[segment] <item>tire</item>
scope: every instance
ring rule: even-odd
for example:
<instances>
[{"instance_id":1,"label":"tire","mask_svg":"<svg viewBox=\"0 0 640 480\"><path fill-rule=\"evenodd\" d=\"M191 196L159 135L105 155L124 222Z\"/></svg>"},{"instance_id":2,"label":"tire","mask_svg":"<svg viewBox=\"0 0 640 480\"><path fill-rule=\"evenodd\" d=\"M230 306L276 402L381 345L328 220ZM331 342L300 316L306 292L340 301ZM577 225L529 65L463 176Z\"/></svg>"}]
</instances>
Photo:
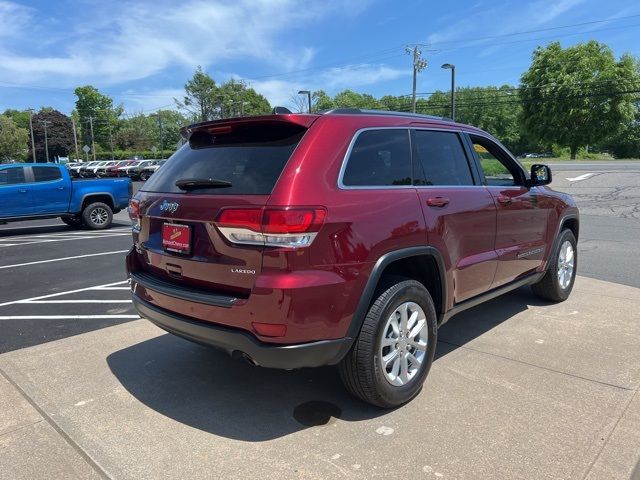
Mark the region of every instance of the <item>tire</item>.
<instances>
[{"instance_id":1,"label":"tire","mask_svg":"<svg viewBox=\"0 0 640 480\"><path fill-rule=\"evenodd\" d=\"M555 250L550 257L547 272L541 280L531 286L535 295L542 299L557 302L562 302L568 298L574 285L578 262L577 251L577 243L572 231L568 229L564 229L560 233ZM570 250L572 254L570 263L568 252L565 248L570 245ZM564 271L564 276L560 273Z\"/></svg>"},{"instance_id":2,"label":"tire","mask_svg":"<svg viewBox=\"0 0 640 480\"><path fill-rule=\"evenodd\" d=\"M146 172L142 172L140 175L140 179L141 181L145 181L148 180L149 176L150 175Z\"/></svg>"},{"instance_id":3,"label":"tire","mask_svg":"<svg viewBox=\"0 0 640 480\"><path fill-rule=\"evenodd\" d=\"M113 219L113 212L109 206L100 202L95 202L86 206L82 212L82 217L84 225L93 230L101 230L109 227Z\"/></svg>"},{"instance_id":4,"label":"tire","mask_svg":"<svg viewBox=\"0 0 640 480\"><path fill-rule=\"evenodd\" d=\"M77 217L73 217L67 216L69 217L62 217L60 218L63 222L69 226L74 227L78 227L82 226L82 219Z\"/></svg>"},{"instance_id":5,"label":"tire","mask_svg":"<svg viewBox=\"0 0 640 480\"><path fill-rule=\"evenodd\" d=\"M352 348L339 365L339 372L346 389L352 394L363 401L379 407L388 408L396 407L408 402L419 393L433 362L437 338L437 319L434 304L427 289L417 281L399 278L385 280L367 314L358 337ZM414 342L417 337L420 343L425 342L422 349L417 349L409 343L408 334L403 338L398 336L392 323L393 317L402 334L402 310L409 313L405 332L415 330L416 323L409 329L412 313L417 313L418 319L423 316L424 325L419 334L413 337ZM422 361L412 372L408 365L416 366L412 359ZM383 361L384 357L394 358L384 368ZM392 343L383 347L383 341ZM394 351L396 357L389 357Z\"/></svg>"}]
</instances>

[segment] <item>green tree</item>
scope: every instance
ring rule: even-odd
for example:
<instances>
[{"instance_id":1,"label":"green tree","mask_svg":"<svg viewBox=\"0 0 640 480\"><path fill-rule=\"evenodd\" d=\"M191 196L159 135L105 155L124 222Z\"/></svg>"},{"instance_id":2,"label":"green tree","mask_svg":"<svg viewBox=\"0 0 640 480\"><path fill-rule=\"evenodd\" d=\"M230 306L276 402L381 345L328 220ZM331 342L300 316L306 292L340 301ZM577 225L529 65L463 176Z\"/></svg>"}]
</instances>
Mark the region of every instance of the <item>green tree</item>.
<instances>
[{"instance_id":1,"label":"green tree","mask_svg":"<svg viewBox=\"0 0 640 480\"><path fill-rule=\"evenodd\" d=\"M571 158L575 159L578 148L599 142L618 133L622 127L632 121L634 112L633 103L634 93L640 85L637 64L633 57L624 54L617 62L610 48L594 40L563 49L558 41L534 50L531 67L521 76L522 123L524 130L535 139L548 143L556 143L570 148Z\"/></svg>"},{"instance_id":2,"label":"green tree","mask_svg":"<svg viewBox=\"0 0 640 480\"><path fill-rule=\"evenodd\" d=\"M265 97L257 93L254 89L249 87L246 82L232 79L216 88L215 102L221 117L243 116L262 115L269 114L271 110L271 106Z\"/></svg>"},{"instance_id":3,"label":"green tree","mask_svg":"<svg viewBox=\"0 0 640 480\"><path fill-rule=\"evenodd\" d=\"M93 137L96 143L106 149L110 148L111 139L118 124L118 119L123 113L123 106L114 106L113 101L110 97L102 94L93 86L88 85L75 89L76 101L76 107L72 117L78 120L77 126L80 131L80 135L83 143L91 147L91 123L93 123Z\"/></svg>"},{"instance_id":4,"label":"green tree","mask_svg":"<svg viewBox=\"0 0 640 480\"><path fill-rule=\"evenodd\" d=\"M192 78L188 80L184 87L185 91L185 95L182 100L174 99L179 109L186 111L191 118L195 121L204 121L212 119L219 115L219 103L216 102L217 87L215 81L208 73L204 72L201 66L198 66Z\"/></svg>"},{"instance_id":5,"label":"green tree","mask_svg":"<svg viewBox=\"0 0 640 480\"><path fill-rule=\"evenodd\" d=\"M71 118L56 110L50 109L43 109L33 116L33 126L36 157L39 161L45 161L47 156L45 150L45 138L44 129L45 121L47 124L47 142L49 155L49 159L53 162L54 157L67 156L75 148Z\"/></svg>"},{"instance_id":6,"label":"green tree","mask_svg":"<svg viewBox=\"0 0 640 480\"><path fill-rule=\"evenodd\" d=\"M2 115L10 118L13 120L17 127L22 128L29 130L30 126L29 125L29 115L30 117L29 111L24 110L6 109Z\"/></svg>"},{"instance_id":7,"label":"green tree","mask_svg":"<svg viewBox=\"0 0 640 480\"><path fill-rule=\"evenodd\" d=\"M322 90L312 92L312 97L313 111L316 112L325 110L329 110L335 108L335 105L333 101L330 96L326 94L326 92Z\"/></svg>"},{"instance_id":8,"label":"green tree","mask_svg":"<svg viewBox=\"0 0 640 480\"><path fill-rule=\"evenodd\" d=\"M0 161L13 160L23 160L27 150L27 146L29 139L29 134L26 129L18 127L11 118L4 115L0 115Z\"/></svg>"}]
</instances>

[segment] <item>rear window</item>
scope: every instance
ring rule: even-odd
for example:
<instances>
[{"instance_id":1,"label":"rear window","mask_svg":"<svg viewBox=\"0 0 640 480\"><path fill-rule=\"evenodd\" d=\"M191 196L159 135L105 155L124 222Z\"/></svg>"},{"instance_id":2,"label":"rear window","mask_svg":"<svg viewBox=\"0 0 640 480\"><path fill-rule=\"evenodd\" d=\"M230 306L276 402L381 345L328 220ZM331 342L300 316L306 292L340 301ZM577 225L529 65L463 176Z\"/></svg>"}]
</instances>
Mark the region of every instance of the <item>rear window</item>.
<instances>
[{"instance_id":1,"label":"rear window","mask_svg":"<svg viewBox=\"0 0 640 480\"><path fill-rule=\"evenodd\" d=\"M62 178L61 173L59 169L55 167L33 166L32 169L34 176L35 182L39 182L52 181L58 180Z\"/></svg>"},{"instance_id":2,"label":"rear window","mask_svg":"<svg viewBox=\"0 0 640 480\"><path fill-rule=\"evenodd\" d=\"M232 184L228 187L191 190L190 194L212 194L221 195L244 194L270 194L283 169L305 132L305 128L297 125L289 124L260 124L258 125L235 125L221 133L198 131L193 133L188 143L183 146L169 159L165 165L144 184L143 191L170 193L185 193L174 184L178 179L213 179L226 181Z\"/></svg>"}]
</instances>

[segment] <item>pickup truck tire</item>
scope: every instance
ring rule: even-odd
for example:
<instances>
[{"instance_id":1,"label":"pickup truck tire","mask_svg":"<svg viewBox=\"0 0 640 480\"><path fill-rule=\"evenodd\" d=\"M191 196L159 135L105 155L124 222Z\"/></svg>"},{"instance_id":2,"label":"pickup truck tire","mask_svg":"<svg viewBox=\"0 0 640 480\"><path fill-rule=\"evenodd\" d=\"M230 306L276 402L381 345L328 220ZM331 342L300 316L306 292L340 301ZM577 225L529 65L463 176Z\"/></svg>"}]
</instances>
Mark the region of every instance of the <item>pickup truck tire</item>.
<instances>
[{"instance_id":1,"label":"pickup truck tire","mask_svg":"<svg viewBox=\"0 0 640 480\"><path fill-rule=\"evenodd\" d=\"M554 251L551 255L546 273L542 279L531 286L535 295L542 299L557 302L562 302L568 298L574 285L577 268L577 243L571 230L565 229L561 231Z\"/></svg>"},{"instance_id":2,"label":"pickup truck tire","mask_svg":"<svg viewBox=\"0 0 640 480\"><path fill-rule=\"evenodd\" d=\"M390 281L386 279L376 294L377 295L366 316L359 334L352 348L339 365L340 376L347 390L355 396L368 403L385 408L397 407L409 401L419 393L432 364L435 352L437 337L437 319L434 304L428 291L420 282L399 277L395 277Z\"/></svg>"},{"instance_id":3,"label":"pickup truck tire","mask_svg":"<svg viewBox=\"0 0 640 480\"><path fill-rule=\"evenodd\" d=\"M99 202L88 204L81 213L84 225L93 230L101 230L109 227L112 222L113 217L113 213L110 207L106 204Z\"/></svg>"},{"instance_id":4,"label":"pickup truck tire","mask_svg":"<svg viewBox=\"0 0 640 480\"><path fill-rule=\"evenodd\" d=\"M83 222L81 218L68 216L66 217L61 217L61 220L66 224L72 227L81 227Z\"/></svg>"}]
</instances>

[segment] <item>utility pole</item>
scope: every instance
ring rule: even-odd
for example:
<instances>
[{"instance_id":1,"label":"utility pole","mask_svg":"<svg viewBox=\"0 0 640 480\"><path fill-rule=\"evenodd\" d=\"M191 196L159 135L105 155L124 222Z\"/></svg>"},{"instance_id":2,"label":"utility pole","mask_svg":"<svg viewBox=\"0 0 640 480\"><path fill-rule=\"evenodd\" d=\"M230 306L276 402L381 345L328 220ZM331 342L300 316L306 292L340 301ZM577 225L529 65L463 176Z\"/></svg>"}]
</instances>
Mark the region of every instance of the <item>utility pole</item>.
<instances>
[{"instance_id":1,"label":"utility pole","mask_svg":"<svg viewBox=\"0 0 640 480\"><path fill-rule=\"evenodd\" d=\"M110 121L108 124L109 129L109 133L110 143L111 152L112 162L114 159L113 139L112 137L112 127Z\"/></svg>"},{"instance_id":2,"label":"utility pole","mask_svg":"<svg viewBox=\"0 0 640 480\"><path fill-rule=\"evenodd\" d=\"M74 118L72 118L72 125L74 137L75 149L76 155L76 159L80 160L78 146L77 135L76 126Z\"/></svg>"},{"instance_id":3,"label":"utility pole","mask_svg":"<svg viewBox=\"0 0 640 480\"><path fill-rule=\"evenodd\" d=\"M160 141L161 157L159 158L163 159L164 158L163 149L163 125L161 115L158 113L157 115L159 127L160 135Z\"/></svg>"},{"instance_id":4,"label":"utility pole","mask_svg":"<svg viewBox=\"0 0 640 480\"><path fill-rule=\"evenodd\" d=\"M48 141L48 139L47 126L52 123L48 120L40 120L39 123L43 125L44 131L45 140L45 144L46 162L49 163Z\"/></svg>"},{"instance_id":5,"label":"utility pole","mask_svg":"<svg viewBox=\"0 0 640 480\"><path fill-rule=\"evenodd\" d=\"M92 145L93 160L96 161L96 155L94 138L93 123L93 117L89 115L90 129Z\"/></svg>"},{"instance_id":6,"label":"utility pole","mask_svg":"<svg viewBox=\"0 0 640 480\"><path fill-rule=\"evenodd\" d=\"M417 44L412 47L408 46L405 48L405 52L413 57L413 76L412 99L412 112L415 113L416 111L416 94L417 74L423 70L427 67L427 61L421 58L422 53Z\"/></svg>"},{"instance_id":7,"label":"utility pole","mask_svg":"<svg viewBox=\"0 0 640 480\"><path fill-rule=\"evenodd\" d=\"M30 108L26 110L28 111L30 115L29 119L30 125L31 142L32 148L32 158L34 163L36 162L35 143L34 139L33 124L32 120L34 109Z\"/></svg>"}]
</instances>

